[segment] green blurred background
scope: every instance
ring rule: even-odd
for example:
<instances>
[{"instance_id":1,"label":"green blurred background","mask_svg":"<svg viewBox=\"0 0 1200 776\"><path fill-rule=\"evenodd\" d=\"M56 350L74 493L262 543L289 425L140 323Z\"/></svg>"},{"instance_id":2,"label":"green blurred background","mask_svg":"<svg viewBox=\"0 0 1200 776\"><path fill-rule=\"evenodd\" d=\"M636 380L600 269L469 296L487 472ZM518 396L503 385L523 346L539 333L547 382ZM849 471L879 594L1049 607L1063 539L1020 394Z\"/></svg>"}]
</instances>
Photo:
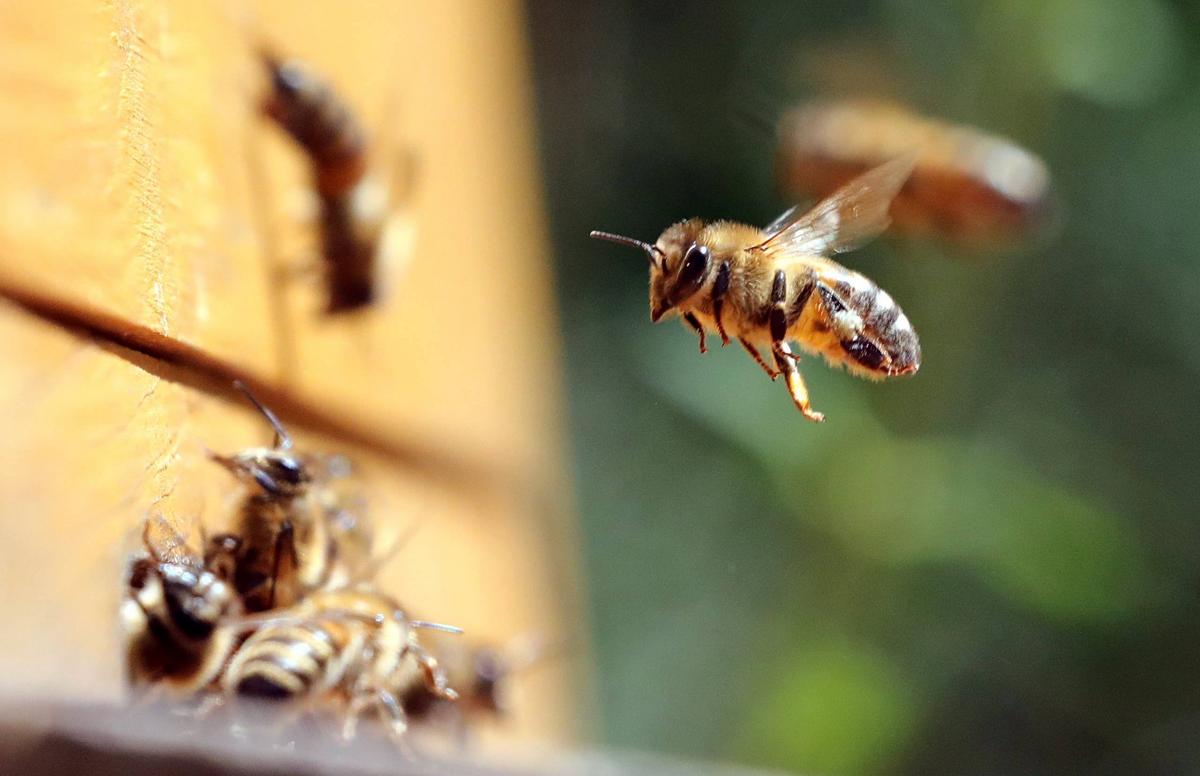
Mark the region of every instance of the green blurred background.
<instances>
[{"instance_id":1,"label":"green blurred background","mask_svg":"<svg viewBox=\"0 0 1200 776\"><path fill-rule=\"evenodd\" d=\"M1192 327L1200 307L1200 11L1197 4L1162 0L843 0L652 4L534 0L529 6L544 168L557 261L574 448L604 740L614 745L824 774L1200 773L1200 534L1196 520L1200 343ZM669 223L690 215L765 223L785 207L772 181L773 137L745 115L770 123L791 103L817 95L894 97L927 114L1007 135L1044 157L1054 176L1061 218L1039 244L980 258L934 244L883 240L844 258L898 298L923 339L924 365L917 377L873 385L809 359L804 371L825 425L808 424L737 347L698 355L694 335L678 324L649 324L645 262L635 253L585 238L594 227L652 239Z\"/></svg>"}]
</instances>

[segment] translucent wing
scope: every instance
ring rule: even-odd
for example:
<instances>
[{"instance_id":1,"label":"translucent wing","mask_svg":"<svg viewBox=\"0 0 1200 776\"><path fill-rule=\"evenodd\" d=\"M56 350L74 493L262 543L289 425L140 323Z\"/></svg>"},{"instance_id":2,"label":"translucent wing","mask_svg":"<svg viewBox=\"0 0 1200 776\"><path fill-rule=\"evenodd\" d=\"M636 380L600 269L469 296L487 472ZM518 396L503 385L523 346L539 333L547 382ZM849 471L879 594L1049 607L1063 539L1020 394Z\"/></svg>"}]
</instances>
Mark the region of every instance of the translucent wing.
<instances>
[{"instance_id":1,"label":"translucent wing","mask_svg":"<svg viewBox=\"0 0 1200 776\"><path fill-rule=\"evenodd\" d=\"M866 243L884 230L890 222L888 211L891 203L913 170L918 155L914 153L893 160L877 167L854 179L809 210L804 211L798 206L789 209L765 228L768 238L753 249L779 254L825 255L852 250Z\"/></svg>"}]
</instances>

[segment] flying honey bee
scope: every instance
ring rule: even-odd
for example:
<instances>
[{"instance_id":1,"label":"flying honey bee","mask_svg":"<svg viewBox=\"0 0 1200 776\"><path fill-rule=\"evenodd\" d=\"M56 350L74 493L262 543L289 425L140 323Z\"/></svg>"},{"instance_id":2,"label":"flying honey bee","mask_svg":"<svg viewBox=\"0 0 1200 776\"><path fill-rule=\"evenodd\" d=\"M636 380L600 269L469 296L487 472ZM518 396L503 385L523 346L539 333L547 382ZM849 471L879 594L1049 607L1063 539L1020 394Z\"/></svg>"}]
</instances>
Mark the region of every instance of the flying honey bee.
<instances>
[{"instance_id":1,"label":"flying honey bee","mask_svg":"<svg viewBox=\"0 0 1200 776\"><path fill-rule=\"evenodd\" d=\"M370 529L360 514L350 519L346 505L355 503L339 479L348 476L341 457L296 452L291 438L275 415L238 382L237 386L266 419L276 433L273 446L247 449L229 456L210 453L210 457L252 488L242 499L235 517L232 535L239 539L233 582L247 611L254 612L293 605L307 591L339 586L355 576L369 561Z\"/></svg>"},{"instance_id":2,"label":"flying honey bee","mask_svg":"<svg viewBox=\"0 0 1200 776\"><path fill-rule=\"evenodd\" d=\"M891 204L892 231L912 236L935 237L968 247L985 247L1002 244L1035 233L1050 209L1050 176L1043 162L1033 154L1006 139L963 125L955 125L922 116L893 103L865 101L813 102L791 110L779 121L776 172L781 191L796 201L825 196L874 165L920 147L914 172Z\"/></svg>"},{"instance_id":3,"label":"flying honey bee","mask_svg":"<svg viewBox=\"0 0 1200 776\"><path fill-rule=\"evenodd\" d=\"M121 607L121 620L128 637L127 670L130 683L136 686L159 684L181 694L188 694L202 690L218 678L228 656L236 646L239 634L222 626L224 619L240 614L238 599L229 577L237 547L228 537L215 537L208 543L203 560L187 549L181 536L158 515L155 522L146 521L142 539L146 554L132 561L127 580L127 596ZM171 538L166 551L151 539L151 528L156 523Z\"/></svg>"},{"instance_id":4,"label":"flying honey bee","mask_svg":"<svg viewBox=\"0 0 1200 776\"><path fill-rule=\"evenodd\" d=\"M268 51L261 54L272 82L262 108L308 155L320 207L320 236L328 293L328 313L354 312L372 303L378 295L383 278L409 250L413 229L403 208L397 208L394 181L368 175L367 136L351 109L329 85L296 61L284 61Z\"/></svg>"},{"instance_id":5,"label":"flying honey bee","mask_svg":"<svg viewBox=\"0 0 1200 776\"><path fill-rule=\"evenodd\" d=\"M656 322L669 313L677 314L699 335L701 353L706 352L705 330L718 333L725 345L734 337L773 381L782 373L795 406L811 421L824 421L824 415L813 410L790 340L859 376L881 378L915 373L920 365L920 344L911 323L889 295L869 279L825 257L861 246L887 227L889 205L911 173L915 159L910 155L888 162L851 181L811 209L791 208L763 229L728 221L705 222L695 217L667 227L654 244L606 232L592 231L591 237L642 249L649 258L651 320ZM763 359L758 346L769 346L776 369L772 369Z\"/></svg>"},{"instance_id":6,"label":"flying honey bee","mask_svg":"<svg viewBox=\"0 0 1200 776\"><path fill-rule=\"evenodd\" d=\"M408 718L398 695L417 677L432 697L451 702L457 698L436 658L419 643L417 631L424 628L458 632L458 628L410 619L396 601L365 584L349 588L315 592L287 610L258 616L257 627L229 662L221 680L225 694L275 701L331 700L345 704L343 737L353 738L359 718L372 711L380 713L394 736L400 736L408 729Z\"/></svg>"}]
</instances>

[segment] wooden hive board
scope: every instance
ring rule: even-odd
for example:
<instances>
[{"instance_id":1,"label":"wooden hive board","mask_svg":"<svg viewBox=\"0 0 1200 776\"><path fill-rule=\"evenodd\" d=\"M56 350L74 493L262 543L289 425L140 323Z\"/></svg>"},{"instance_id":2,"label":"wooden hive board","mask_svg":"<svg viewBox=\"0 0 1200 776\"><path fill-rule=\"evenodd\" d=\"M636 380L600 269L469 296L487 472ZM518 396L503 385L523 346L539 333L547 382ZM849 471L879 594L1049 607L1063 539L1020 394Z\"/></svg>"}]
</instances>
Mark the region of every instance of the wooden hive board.
<instances>
[{"instance_id":1,"label":"wooden hive board","mask_svg":"<svg viewBox=\"0 0 1200 776\"><path fill-rule=\"evenodd\" d=\"M420 521L420 532L380 580L422 615L460 625L480 638L500 639L533 631L571 639L576 604L570 523L565 516L556 338L532 133L530 92L518 8L492 2L339 3L336 14L321 5L119 1L5 4L0 11L0 141L0 429L0 609L9 637L0 642L0 698L111 701L122 696L121 639L116 620L123 570L145 516L160 512L192 537L224 521L232 491L227 477L205 460L205 450L234 450L270 438L260 419L228 387L233 376L246 378L309 446L347 451L363 471L373 519L389 537ZM253 50L260 39L309 60L360 110L380 149L410 148L420 167L411 207L419 231L410 267L392 297L369 314L335 322L320 314L320 279L282 277L311 259L312 225L302 214L307 178L296 150L256 112L264 79ZM529 677L514 727L518 735L568 736L573 726L570 684L562 665Z\"/></svg>"}]
</instances>

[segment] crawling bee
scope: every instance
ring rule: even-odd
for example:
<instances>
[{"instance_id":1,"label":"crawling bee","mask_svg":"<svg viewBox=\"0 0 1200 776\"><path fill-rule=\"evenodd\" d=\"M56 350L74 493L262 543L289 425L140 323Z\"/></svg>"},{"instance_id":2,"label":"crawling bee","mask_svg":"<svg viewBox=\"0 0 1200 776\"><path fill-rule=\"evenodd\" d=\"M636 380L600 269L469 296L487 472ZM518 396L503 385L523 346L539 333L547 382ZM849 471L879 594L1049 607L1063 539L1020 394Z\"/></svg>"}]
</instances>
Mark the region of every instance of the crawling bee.
<instances>
[{"instance_id":1,"label":"crawling bee","mask_svg":"<svg viewBox=\"0 0 1200 776\"><path fill-rule=\"evenodd\" d=\"M1004 244L1035 233L1050 210L1050 176L1042 160L1011 141L968 126L955 125L916 114L905 107L880 101L809 102L786 113L779 123L776 171L781 190L792 198L823 197L880 162L920 146L915 170L891 205L892 231L908 235L939 238L972 249Z\"/></svg>"},{"instance_id":2,"label":"crawling bee","mask_svg":"<svg viewBox=\"0 0 1200 776\"><path fill-rule=\"evenodd\" d=\"M252 488L239 504L232 535L240 538L233 581L247 611L254 612L293 605L305 592L343 584L369 562L370 529L361 515L352 516L346 513L358 503L338 479L348 476L342 457L301 453L295 450L291 438L275 415L238 382L238 386L270 424L276 436L272 447L251 448L229 456L209 453L214 460Z\"/></svg>"},{"instance_id":3,"label":"crawling bee","mask_svg":"<svg viewBox=\"0 0 1200 776\"><path fill-rule=\"evenodd\" d=\"M215 537L209 542L203 560L188 550L182 538L160 515L154 522L146 521L142 539L147 554L134 559L128 573L126 598L121 606L121 620L128 637L127 670L131 685L145 686L157 683L183 695L201 690L216 681L228 656L236 646L238 633L222 626L223 620L240 612L237 596L229 577L238 543L231 537ZM155 523L171 538L166 552L151 538L151 528Z\"/></svg>"},{"instance_id":4,"label":"crawling bee","mask_svg":"<svg viewBox=\"0 0 1200 776\"><path fill-rule=\"evenodd\" d=\"M371 304L378 295L383 265L396 263L410 237L405 220L393 207L391 182L368 176L367 137L350 108L329 85L296 61L284 61L268 51L261 55L272 82L262 108L308 155L320 206L320 233L329 296L327 312L334 313L355 311Z\"/></svg>"},{"instance_id":5,"label":"crawling bee","mask_svg":"<svg viewBox=\"0 0 1200 776\"><path fill-rule=\"evenodd\" d=\"M449 684L455 687L460 695L453 707L461 714L477 714L498 715L503 712L502 689L511 670L501 650L482 645L457 645L459 649L439 650ZM425 682L412 681L399 696L402 706L409 717L423 719L434 716L444 700L429 689Z\"/></svg>"},{"instance_id":6,"label":"crawling bee","mask_svg":"<svg viewBox=\"0 0 1200 776\"><path fill-rule=\"evenodd\" d=\"M508 699L510 683L513 677L545 660L549 647L542 639L522 638L503 646L485 643L463 643L461 639L435 638L433 642L450 685L456 688L460 698L450 707L456 716L501 718L510 711ZM411 682L400 697L403 708L410 718L422 720L435 718L441 709L449 706L422 682Z\"/></svg>"},{"instance_id":7,"label":"crawling bee","mask_svg":"<svg viewBox=\"0 0 1200 776\"><path fill-rule=\"evenodd\" d=\"M866 277L824 257L828 254L852 250L880 233L888 224L887 208L914 168L914 156L895 159L853 180L808 211L793 207L763 229L728 221L705 222L695 217L668 227L653 245L628 237L593 230L592 237L642 249L649 258L651 320L656 322L669 313L677 314L699 334L701 353L706 352L705 331L715 331L727 345L732 334L773 381L782 372L795 406L811 421L824 421L824 415L813 410L789 340L858 375L875 379L915 373L920 365L920 348L915 330L891 297ZM759 344L769 346L776 369L762 360Z\"/></svg>"},{"instance_id":8,"label":"crawling bee","mask_svg":"<svg viewBox=\"0 0 1200 776\"><path fill-rule=\"evenodd\" d=\"M407 717L398 695L417 676L434 698L453 701L456 697L436 659L419 644L417 629L429 628L458 632L457 628L410 619L393 599L364 584L346 589L317 591L290 609L263 615L257 628L234 655L221 680L226 694L277 701L333 699L347 703L342 735L351 739L361 716L375 710L384 716L393 735L399 736L407 730Z\"/></svg>"}]
</instances>

